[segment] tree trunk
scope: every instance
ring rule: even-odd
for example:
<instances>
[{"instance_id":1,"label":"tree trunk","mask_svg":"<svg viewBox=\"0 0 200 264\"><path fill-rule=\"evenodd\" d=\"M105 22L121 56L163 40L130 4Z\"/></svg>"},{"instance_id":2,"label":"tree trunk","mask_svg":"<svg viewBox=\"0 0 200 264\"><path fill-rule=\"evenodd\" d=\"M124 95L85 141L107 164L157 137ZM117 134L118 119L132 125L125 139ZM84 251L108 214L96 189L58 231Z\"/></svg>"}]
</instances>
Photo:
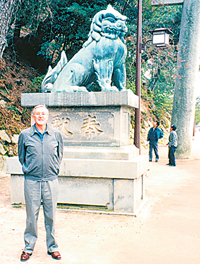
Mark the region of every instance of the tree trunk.
<instances>
[{"instance_id":1,"label":"tree trunk","mask_svg":"<svg viewBox=\"0 0 200 264\"><path fill-rule=\"evenodd\" d=\"M0 61L1 59L4 51L6 46L7 46L7 42L6 37L9 27L12 17L13 12L14 10L15 0L0 0Z\"/></svg>"},{"instance_id":2,"label":"tree trunk","mask_svg":"<svg viewBox=\"0 0 200 264\"><path fill-rule=\"evenodd\" d=\"M172 117L172 124L175 124L177 127L178 141L178 147L176 152L177 158L189 158L191 151L192 138L193 134L193 130L195 107L195 89L197 89L198 72L199 68L200 44L200 0L185 0L183 7L181 23L181 28L179 42L179 47L177 61L177 75L176 79L174 97Z\"/></svg>"}]
</instances>

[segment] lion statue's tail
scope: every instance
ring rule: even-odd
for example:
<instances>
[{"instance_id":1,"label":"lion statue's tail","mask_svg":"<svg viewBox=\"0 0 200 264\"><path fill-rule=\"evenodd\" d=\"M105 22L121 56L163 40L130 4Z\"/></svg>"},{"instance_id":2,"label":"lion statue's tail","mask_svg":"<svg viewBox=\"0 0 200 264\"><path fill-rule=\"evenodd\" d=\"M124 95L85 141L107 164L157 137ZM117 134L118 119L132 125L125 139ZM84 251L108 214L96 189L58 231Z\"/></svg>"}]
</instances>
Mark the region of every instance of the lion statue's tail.
<instances>
[{"instance_id":1,"label":"lion statue's tail","mask_svg":"<svg viewBox=\"0 0 200 264\"><path fill-rule=\"evenodd\" d=\"M41 87L41 91L47 93L47 92L51 92L53 85L55 82L59 74L63 68L67 63L67 57L65 53L65 51L62 51L60 60L56 66L52 69L52 68L50 65L49 67L46 75L42 82Z\"/></svg>"}]
</instances>

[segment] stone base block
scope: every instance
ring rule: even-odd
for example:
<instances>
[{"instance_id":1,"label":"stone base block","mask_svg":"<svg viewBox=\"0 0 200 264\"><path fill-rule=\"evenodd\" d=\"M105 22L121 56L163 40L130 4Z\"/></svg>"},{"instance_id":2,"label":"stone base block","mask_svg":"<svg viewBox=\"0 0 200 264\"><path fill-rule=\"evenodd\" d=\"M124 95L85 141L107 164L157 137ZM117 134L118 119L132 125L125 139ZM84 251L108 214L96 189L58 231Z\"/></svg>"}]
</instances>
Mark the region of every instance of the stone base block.
<instances>
[{"instance_id":1,"label":"stone base block","mask_svg":"<svg viewBox=\"0 0 200 264\"><path fill-rule=\"evenodd\" d=\"M107 213L108 211L118 213L135 214L139 204L143 200L144 194L144 178L143 174L140 178L136 179L127 179L123 180L117 179L89 178L77 177L73 177L59 176L59 189L58 204L63 204L81 206L87 206L87 209L91 206L98 208L99 207L103 207ZM11 204L24 204L24 179L23 175L17 175L11 174Z\"/></svg>"},{"instance_id":2,"label":"stone base block","mask_svg":"<svg viewBox=\"0 0 200 264\"><path fill-rule=\"evenodd\" d=\"M64 158L77 159L92 159L113 160L129 160L139 155L139 149L134 146L136 145L127 145L129 146L121 147L103 147L99 148L95 147L77 147L79 146L71 147L69 146L64 148Z\"/></svg>"},{"instance_id":3,"label":"stone base block","mask_svg":"<svg viewBox=\"0 0 200 264\"><path fill-rule=\"evenodd\" d=\"M135 214L139 203L144 199L144 175L147 169L148 157L146 156L138 156L130 160L121 160L75 159L63 159L59 177L59 192L58 203L70 205L91 206L103 206L108 211L116 213L120 213ZM11 203L14 204L24 203L24 195L23 186L24 182L20 164L17 157L7 158L7 173L11 174Z\"/></svg>"},{"instance_id":4,"label":"stone base block","mask_svg":"<svg viewBox=\"0 0 200 264\"><path fill-rule=\"evenodd\" d=\"M138 156L130 160L111 160L89 159L63 159L60 169L60 175L74 176L85 177L103 178L130 179L134 179L138 178L146 171L147 165L147 156Z\"/></svg>"},{"instance_id":5,"label":"stone base block","mask_svg":"<svg viewBox=\"0 0 200 264\"><path fill-rule=\"evenodd\" d=\"M11 174L11 204L25 204L24 197L24 177L23 175L19 175Z\"/></svg>"},{"instance_id":6,"label":"stone base block","mask_svg":"<svg viewBox=\"0 0 200 264\"><path fill-rule=\"evenodd\" d=\"M113 106L126 105L137 109L139 103L138 100L138 96L134 94L131 90L124 90L126 91L114 92L89 92L67 93L66 92L60 93L23 93L21 96L21 105L24 107L34 107L35 105L44 104L50 107L62 107L95 106Z\"/></svg>"}]
</instances>

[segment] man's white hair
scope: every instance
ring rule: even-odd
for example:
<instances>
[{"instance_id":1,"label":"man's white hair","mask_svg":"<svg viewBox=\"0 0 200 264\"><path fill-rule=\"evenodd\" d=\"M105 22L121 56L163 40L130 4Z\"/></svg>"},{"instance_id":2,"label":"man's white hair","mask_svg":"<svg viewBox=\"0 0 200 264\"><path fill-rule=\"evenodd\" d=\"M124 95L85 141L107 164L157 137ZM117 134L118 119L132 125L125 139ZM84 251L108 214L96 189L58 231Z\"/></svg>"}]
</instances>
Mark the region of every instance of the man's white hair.
<instances>
[{"instance_id":1,"label":"man's white hair","mask_svg":"<svg viewBox=\"0 0 200 264\"><path fill-rule=\"evenodd\" d=\"M34 107L31 114L34 115L36 109L39 108L45 108L46 109L48 114L49 114L49 112L48 108L44 105L38 105Z\"/></svg>"}]
</instances>

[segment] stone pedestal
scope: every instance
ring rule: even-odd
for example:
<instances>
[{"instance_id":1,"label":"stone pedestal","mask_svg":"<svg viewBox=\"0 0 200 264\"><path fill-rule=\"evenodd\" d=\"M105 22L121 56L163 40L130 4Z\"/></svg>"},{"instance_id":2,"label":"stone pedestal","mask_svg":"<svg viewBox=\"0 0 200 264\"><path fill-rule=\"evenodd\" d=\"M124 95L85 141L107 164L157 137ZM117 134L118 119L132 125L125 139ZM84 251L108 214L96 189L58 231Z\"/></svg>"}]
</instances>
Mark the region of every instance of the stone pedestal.
<instances>
[{"instance_id":1,"label":"stone pedestal","mask_svg":"<svg viewBox=\"0 0 200 264\"><path fill-rule=\"evenodd\" d=\"M106 211L117 213L135 214L140 203L144 198L144 178L143 176L147 169L148 156L139 156L138 150L134 145L130 145L130 110L138 106L138 98L130 90L118 92L94 92L86 93L82 92L76 93L22 94L21 102L22 106L31 108L39 104L45 104L49 109L50 115L49 124L59 129L63 135L64 143L64 155L60 170L59 179L59 194L58 203L85 207L102 208ZM7 160L7 173L11 173L11 203L24 203L23 192L23 175L17 157L14 157Z\"/></svg>"}]
</instances>

